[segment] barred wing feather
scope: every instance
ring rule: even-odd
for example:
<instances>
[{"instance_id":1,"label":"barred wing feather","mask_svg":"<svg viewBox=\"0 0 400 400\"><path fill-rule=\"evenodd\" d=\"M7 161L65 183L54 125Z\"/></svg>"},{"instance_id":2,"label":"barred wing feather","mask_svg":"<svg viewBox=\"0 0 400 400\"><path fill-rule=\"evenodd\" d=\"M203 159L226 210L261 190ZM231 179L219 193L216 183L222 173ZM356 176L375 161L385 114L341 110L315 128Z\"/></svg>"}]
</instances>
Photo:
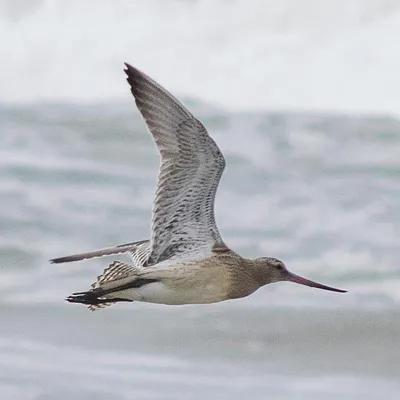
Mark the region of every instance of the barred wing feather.
<instances>
[{"instance_id":1,"label":"barred wing feather","mask_svg":"<svg viewBox=\"0 0 400 400\"><path fill-rule=\"evenodd\" d=\"M223 243L214 220L214 201L217 188L225 166L225 161L221 152L202 124L176 99L157 83L136 68L126 64L127 79L138 108L146 122L161 155L161 163L155 200L153 210L151 240L147 265L152 265L167 259L186 257L190 254L204 254L210 252L214 245Z\"/></svg>"}]
</instances>

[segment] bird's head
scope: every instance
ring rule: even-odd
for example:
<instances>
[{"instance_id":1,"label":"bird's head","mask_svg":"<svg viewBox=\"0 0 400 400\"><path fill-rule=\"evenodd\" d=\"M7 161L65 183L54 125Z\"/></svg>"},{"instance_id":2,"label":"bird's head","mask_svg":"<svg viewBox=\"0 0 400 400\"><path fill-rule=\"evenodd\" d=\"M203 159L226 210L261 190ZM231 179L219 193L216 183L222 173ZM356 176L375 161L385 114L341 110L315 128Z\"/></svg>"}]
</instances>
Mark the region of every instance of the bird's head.
<instances>
[{"instance_id":1,"label":"bird's head","mask_svg":"<svg viewBox=\"0 0 400 400\"><path fill-rule=\"evenodd\" d=\"M262 282L264 284L282 281L287 281L303 285L320 289L343 293L347 291L320 284L297 275L289 271L288 270L283 262L275 258L271 257L262 257L255 260L255 261L258 266L258 272L259 278Z\"/></svg>"}]
</instances>

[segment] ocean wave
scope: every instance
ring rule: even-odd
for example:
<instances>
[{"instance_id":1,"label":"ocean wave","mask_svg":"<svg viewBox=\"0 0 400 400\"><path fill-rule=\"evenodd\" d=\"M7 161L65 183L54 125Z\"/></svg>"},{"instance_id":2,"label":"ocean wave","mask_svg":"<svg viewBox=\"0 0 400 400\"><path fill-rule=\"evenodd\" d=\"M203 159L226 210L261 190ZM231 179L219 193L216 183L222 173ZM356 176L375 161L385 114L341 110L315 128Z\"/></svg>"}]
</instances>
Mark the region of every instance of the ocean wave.
<instances>
[{"instance_id":1,"label":"ocean wave","mask_svg":"<svg viewBox=\"0 0 400 400\"><path fill-rule=\"evenodd\" d=\"M0 85L0 100L4 102L20 102L58 100L80 101L91 100L103 101L129 97L121 63L128 61L141 68L176 93L201 99L233 109L337 110L351 112L400 113L398 94L400 92L398 38L400 34L400 3L395 0L337 2L333 0L317 1L313 0L295 1L254 0L250 4L245 0L231 2L203 0L197 1L172 1L154 0L143 2L121 1L114 3L104 0L83 4L79 1L53 1L17 2L10 0L0 3L0 34L4 39L0 51L3 61Z\"/></svg>"}]
</instances>

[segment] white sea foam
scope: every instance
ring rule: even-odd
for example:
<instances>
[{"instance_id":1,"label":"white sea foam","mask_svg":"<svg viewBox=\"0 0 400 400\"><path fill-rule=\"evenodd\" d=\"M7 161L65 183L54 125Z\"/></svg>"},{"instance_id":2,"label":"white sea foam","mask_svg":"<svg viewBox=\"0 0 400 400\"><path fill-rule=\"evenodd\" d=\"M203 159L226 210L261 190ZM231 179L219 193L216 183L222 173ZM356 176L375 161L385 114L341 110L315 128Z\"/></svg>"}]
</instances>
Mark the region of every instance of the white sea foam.
<instances>
[{"instance_id":1,"label":"white sea foam","mask_svg":"<svg viewBox=\"0 0 400 400\"><path fill-rule=\"evenodd\" d=\"M147 72L181 95L195 96L228 108L252 109L256 108L332 110L399 113L400 71L400 53L397 48L400 34L400 3L396 0L354 0L350 2L327 0L282 1L262 0L229 2L220 0L176 1L151 0L144 2L121 1L117 3L104 0L87 3L76 1L25 1L25 3L7 0L0 3L0 26L2 70L0 81L0 102L16 102L46 100L106 100L127 96L127 89L121 69L123 61L129 61Z\"/></svg>"}]
</instances>

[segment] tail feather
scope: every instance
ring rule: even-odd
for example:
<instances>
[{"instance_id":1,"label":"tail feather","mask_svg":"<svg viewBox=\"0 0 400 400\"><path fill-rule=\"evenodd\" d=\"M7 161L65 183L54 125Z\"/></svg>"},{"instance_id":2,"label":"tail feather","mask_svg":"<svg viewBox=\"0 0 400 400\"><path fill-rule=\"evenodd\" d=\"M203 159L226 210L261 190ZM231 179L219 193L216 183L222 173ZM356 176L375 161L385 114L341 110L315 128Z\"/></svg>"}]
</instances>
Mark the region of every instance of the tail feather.
<instances>
[{"instance_id":1,"label":"tail feather","mask_svg":"<svg viewBox=\"0 0 400 400\"><path fill-rule=\"evenodd\" d=\"M62 257L49 260L52 263L62 263L79 261L93 258L106 256L119 254L126 253L134 251L137 246L149 241L147 240L139 241L111 247L89 252L81 253L76 254Z\"/></svg>"},{"instance_id":2,"label":"tail feather","mask_svg":"<svg viewBox=\"0 0 400 400\"><path fill-rule=\"evenodd\" d=\"M94 311L122 301L132 301L132 300L119 297L113 297L112 293L117 292L128 286L130 282L134 281L140 268L117 261L110 264L91 286L93 286L91 290L84 292L76 292L66 298L66 301L73 303L80 303L88 306L89 310Z\"/></svg>"},{"instance_id":3,"label":"tail feather","mask_svg":"<svg viewBox=\"0 0 400 400\"><path fill-rule=\"evenodd\" d=\"M102 274L98 276L96 281L91 285L93 289L98 289L103 291L107 291L115 288L125 284L129 281L136 277L140 269L140 268L117 261L114 261L104 270Z\"/></svg>"}]
</instances>

